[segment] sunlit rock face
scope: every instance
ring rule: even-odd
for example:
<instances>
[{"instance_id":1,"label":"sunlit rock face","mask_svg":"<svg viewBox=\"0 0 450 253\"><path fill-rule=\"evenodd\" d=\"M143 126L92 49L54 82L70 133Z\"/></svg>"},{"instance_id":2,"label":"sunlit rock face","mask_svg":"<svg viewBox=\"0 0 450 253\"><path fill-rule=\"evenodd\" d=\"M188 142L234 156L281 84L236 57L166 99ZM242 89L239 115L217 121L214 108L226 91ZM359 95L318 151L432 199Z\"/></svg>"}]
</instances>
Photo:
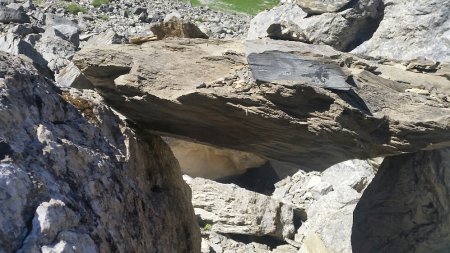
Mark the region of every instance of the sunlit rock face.
<instances>
[{"instance_id":1,"label":"sunlit rock face","mask_svg":"<svg viewBox=\"0 0 450 253\"><path fill-rule=\"evenodd\" d=\"M0 252L81 252L85 253L112 252L124 253L129 252L200 252L200 234L190 201L191 191L183 180L177 162L168 147L161 138L153 135L142 135L128 125L126 121L107 106L95 91L79 91L72 89L60 92L52 82L45 78L28 62L0 52Z\"/></svg>"}]
</instances>

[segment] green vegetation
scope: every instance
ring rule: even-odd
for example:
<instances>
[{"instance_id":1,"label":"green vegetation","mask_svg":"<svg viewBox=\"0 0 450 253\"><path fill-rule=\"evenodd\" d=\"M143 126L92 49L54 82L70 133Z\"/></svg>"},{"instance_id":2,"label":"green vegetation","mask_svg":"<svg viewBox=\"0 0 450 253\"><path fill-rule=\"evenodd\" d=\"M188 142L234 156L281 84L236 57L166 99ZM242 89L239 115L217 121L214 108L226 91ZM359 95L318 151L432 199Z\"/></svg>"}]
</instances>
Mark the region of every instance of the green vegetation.
<instances>
[{"instance_id":1,"label":"green vegetation","mask_svg":"<svg viewBox=\"0 0 450 253\"><path fill-rule=\"evenodd\" d=\"M212 225L210 224L205 224L204 228L203 229L207 231L210 231L212 229Z\"/></svg>"},{"instance_id":2,"label":"green vegetation","mask_svg":"<svg viewBox=\"0 0 450 253\"><path fill-rule=\"evenodd\" d=\"M111 2L108 0L93 0L91 4L95 7L97 8L101 6L101 5L108 4Z\"/></svg>"},{"instance_id":3,"label":"green vegetation","mask_svg":"<svg viewBox=\"0 0 450 253\"><path fill-rule=\"evenodd\" d=\"M196 22L204 22L206 21L202 18L200 17L198 18L194 18L193 21Z\"/></svg>"},{"instance_id":4,"label":"green vegetation","mask_svg":"<svg viewBox=\"0 0 450 253\"><path fill-rule=\"evenodd\" d=\"M225 11L237 12L242 13L246 13L251 15L255 15L261 11L272 7L278 4L279 0L214 0L208 6L214 9ZM189 0L193 6L198 6L203 5L201 0Z\"/></svg>"},{"instance_id":5,"label":"green vegetation","mask_svg":"<svg viewBox=\"0 0 450 253\"><path fill-rule=\"evenodd\" d=\"M108 21L109 20L109 16L107 15L101 15L100 18L101 19L105 21Z\"/></svg>"},{"instance_id":6,"label":"green vegetation","mask_svg":"<svg viewBox=\"0 0 450 253\"><path fill-rule=\"evenodd\" d=\"M75 15L79 13L79 12L86 13L87 11L87 9L86 8L75 3L71 3L66 6L66 10L70 13Z\"/></svg>"},{"instance_id":7,"label":"green vegetation","mask_svg":"<svg viewBox=\"0 0 450 253\"><path fill-rule=\"evenodd\" d=\"M40 6L44 4L45 2L45 0L37 0L33 1L34 4L38 6Z\"/></svg>"}]
</instances>

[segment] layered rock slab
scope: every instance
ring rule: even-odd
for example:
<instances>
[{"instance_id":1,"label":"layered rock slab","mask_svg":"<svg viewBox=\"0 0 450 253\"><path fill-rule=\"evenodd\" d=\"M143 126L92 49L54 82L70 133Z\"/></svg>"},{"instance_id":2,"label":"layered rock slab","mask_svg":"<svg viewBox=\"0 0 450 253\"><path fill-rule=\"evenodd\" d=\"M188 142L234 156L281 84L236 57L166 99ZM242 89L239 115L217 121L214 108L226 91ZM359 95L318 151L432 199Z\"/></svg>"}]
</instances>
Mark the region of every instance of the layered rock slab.
<instances>
[{"instance_id":1,"label":"layered rock slab","mask_svg":"<svg viewBox=\"0 0 450 253\"><path fill-rule=\"evenodd\" d=\"M442 75L441 67L434 73L408 71L406 67L409 63L365 60L353 55L338 52L329 47L292 42L265 40L249 41L245 46L239 42L190 39L176 39L146 43L141 46L123 45L113 45L100 48L86 48L75 56L74 61L89 81L100 90L106 101L143 129L203 143L250 152L263 157L304 166L310 169L322 170L332 165L350 158L362 158L384 156L436 147L449 144L449 104L447 87L449 80ZM338 77L333 72L320 70L321 64L316 65L321 77L330 80L339 78L352 88L342 91L328 88L311 81L311 76L287 81L255 81L252 65L248 65L244 50L247 54L278 51L286 55L294 55L303 59L333 65L333 69L340 69ZM416 89L429 91L423 94ZM417 81L426 79L426 83Z\"/></svg>"},{"instance_id":2,"label":"layered rock slab","mask_svg":"<svg viewBox=\"0 0 450 253\"><path fill-rule=\"evenodd\" d=\"M136 131L129 127L122 117L106 106L100 96L94 92L69 90L61 94L54 85L43 77L26 61L1 53L0 60L0 248L2 252L71 252L75 249L82 252L200 252L200 236L190 199L190 190L182 179L177 162L167 146L160 138L151 135L139 136Z\"/></svg>"}]
</instances>

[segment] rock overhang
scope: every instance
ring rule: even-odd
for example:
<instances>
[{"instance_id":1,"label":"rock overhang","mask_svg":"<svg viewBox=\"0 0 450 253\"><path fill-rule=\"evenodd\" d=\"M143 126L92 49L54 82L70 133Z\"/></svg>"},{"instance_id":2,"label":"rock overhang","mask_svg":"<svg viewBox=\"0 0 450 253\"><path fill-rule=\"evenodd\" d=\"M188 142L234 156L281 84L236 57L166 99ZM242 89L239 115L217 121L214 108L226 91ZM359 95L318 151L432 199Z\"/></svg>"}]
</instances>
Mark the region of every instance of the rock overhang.
<instances>
[{"instance_id":1,"label":"rock overhang","mask_svg":"<svg viewBox=\"0 0 450 253\"><path fill-rule=\"evenodd\" d=\"M441 76L428 73L413 73L396 66L402 64L361 58L355 55L338 52L327 46L268 40L240 42L193 39L173 39L146 43L141 46L115 45L99 48L86 48L75 56L74 61L84 74L103 94L107 102L143 129L212 145L250 152L268 158L298 165L315 170L320 170L346 159L375 157L414 151L448 141L449 111L447 101L406 91L418 83L400 83L397 77L419 75L435 83L445 82ZM252 57L274 58L274 53L283 65L287 59L296 59L290 65L294 71L299 68L299 82L285 83L275 80L256 82L259 76L252 74ZM308 75L306 66L314 73L323 73L325 68L330 88ZM285 65L273 66L269 63L264 66L264 71L281 70ZM118 73L115 68L129 69L129 73ZM344 90L332 88L339 79L338 88L346 86ZM102 87L100 83L107 83L108 87Z\"/></svg>"}]
</instances>

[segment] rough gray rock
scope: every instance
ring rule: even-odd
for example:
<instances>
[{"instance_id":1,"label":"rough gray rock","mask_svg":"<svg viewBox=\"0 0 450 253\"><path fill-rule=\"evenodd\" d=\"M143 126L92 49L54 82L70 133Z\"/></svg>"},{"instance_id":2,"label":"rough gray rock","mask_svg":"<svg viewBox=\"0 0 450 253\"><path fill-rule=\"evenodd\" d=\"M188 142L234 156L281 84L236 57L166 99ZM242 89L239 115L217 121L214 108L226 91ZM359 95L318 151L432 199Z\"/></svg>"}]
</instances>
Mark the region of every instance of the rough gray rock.
<instances>
[{"instance_id":1,"label":"rough gray rock","mask_svg":"<svg viewBox=\"0 0 450 253\"><path fill-rule=\"evenodd\" d=\"M189 179L185 180L192 189L192 201L196 215L198 216L201 224L209 225L211 231L223 234L234 234L254 236L258 237L265 236L269 236L281 240L287 238L293 238L296 228L294 223L300 210L295 210L291 205L285 204L268 196L249 191L238 187L236 185L222 184L210 180L199 178Z\"/></svg>"},{"instance_id":2,"label":"rough gray rock","mask_svg":"<svg viewBox=\"0 0 450 253\"><path fill-rule=\"evenodd\" d=\"M97 35L92 36L87 42L84 46L94 46L103 45L116 44L120 44L124 42L124 38L116 33L112 30L109 30L104 32Z\"/></svg>"},{"instance_id":3,"label":"rough gray rock","mask_svg":"<svg viewBox=\"0 0 450 253\"><path fill-rule=\"evenodd\" d=\"M318 252L341 253L353 252L350 239L352 234L353 214L356 204L361 197L361 193L371 181L375 174L376 163L371 161L354 160L350 160L334 165L321 173L315 172L306 173L302 171L277 183L272 197L305 210L305 216L302 223L295 236L295 240L301 247L299 252L306 253Z\"/></svg>"},{"instance_id":4,"label":"rough gray rock","mask_svg":"<svg viewBox=\"0 0 450 253\"><path fill-rule=\"evenodd\" d=\"M409 60L419 58L425 58L437 61L450 61L450 19L449 14L450 4L450 0L431 0L427 1L415 0L384 0L385 9L384 12L384 17L371 39L356 48L353 52L371 56L403 60Z\"/></svg>"},{"instance_id":5,"label":"rough gray rock","mask_svg":"<svg viewBox=\"0 0 450 253\"><path fill-rule=\"evenodd\" d=\"M270 246L264 244L264 240L261 241L261 243L255 242L245 242L234 240L229 236L209 231L202 230L202 248L201 253L296 253L298 249L288 244L270 247Z\"/></svg>"},{"instance_id":6,"label":"rough gray rock","mask_svg":"<svg viewBox=\"0 0 450 253\"><path fill-rule=\"evenodd\" d=\"M386 158L380 167L378 173L363 195L354 212L354 222L352 234L352 244L353 252L358 253L393 252L406 253L447 252L450 247L449 229L450 223L449 217L450 195L449 187L450 183L449 171L450 167L450 149L423 151L411 154L407 154Z\"/></svg>"},{"instance_id":7,"label":"rough gray rock","mask_svg":"<svg viewBox=\"0 0 450 253\"><path fill-rule=\"evenodd\" d=\"M236 241L230 238L225 235L223 235L213 232L208 231L204 231L202 235L204 239L202 241L202 249L201 253L212 253L210 252L219 253L233 253L231 252L238 253L270 253L271 251L267 245L262 244L254 242L248 243L247 244L242 242Z\"/></svg>"},{"instance_id":8,"label":"rough gray rock","mask_svg":"<svg viewBox=\"0 0 450 253\"><path fill-rule=\"evenodd\" d=\"M61 32L51 26L48 26L42 36L36 43L35 48L43 57L48 63L47 65L52 71L57 72L61 69L69 64L71 58L76 51L78 47L70 41L70 39L61 34Z\"/></svg>"},{"instance_id":9,"label":"rough gray rock","mask_svg":"<svg viewBox=\"0 0 450 253\"><path fill-rule=\"evenodd\" d=\"M11 8L5 7L0 7L0 23L30 23L30 20L26 13L24 11L16 10Z\"/></svg>"},{"instance_id":10,"label":"rough gray rock","mask_svg":"<svg viewBox=\"0 0 450 253\"><path fill-rule=\"evenodd\" d=\"M177 163L166 144L160 138L150 135L140 136L125 123L124 119L105 106L99 95L91 91L68 90L60 94L55 86L48 81L27 62L0 52L0 248L4 252L200 252L200 236L190 199L190 190L182 179Z\"/></svg>"},{"instance_id":11,"label":"rough gray rock","mask_svg":"<svg viewBox=\"0 0 450 253\"><path fill-rule=\"evenodd\" d=\"M54 25L53 27L55 31L55 35L63 39L71 42L75 47L79 47L79 28L76 26L64 24L59 24L61 25Z\"/></svg>"},{"instance_id":12,"label":"rough gray rock","mask_svg":"<svg viewBox=\"0 0 450 253\"><path fill-rule=\"evenodd\" d=\"M59 71L60 72L55 75L55 80L57 85L61 87L69 87L81 89L92 89L93 87L92 85L76 66L71 62L71 63Z\"/></svg>"},{"instance_id":13,"label":"rough gray rock","mask_svg":"<svg viewBox=\"0 0 450 253\"><path fill-rule=\"evenodd\" d=\"M16 55L24 55L31 59L32 61L41 66L46 67L48 63L46 59L35 49L33 45L26 40L14 35L10 33L4 36L0 37L0 50L6 52Z\"/></svg>"},{"instance_id":14,"label":"rough gray rock","mask_svg":"<svg viewBox=\"0 0 450 253\"><path fill-rule=\"evenodd\" d=\"M275 198L308 211L309 206L325 195L331 192L336 188L345 187L349 187L358 192L362 192L371 181L375 174L376 162L361 160L350 160L334 165L322 172L311 172L307 173L300 171L293 175L282 180L275 185L275 190L272 195Z\"/></svg>"},{"instance_id":15,"label":"rough gray rock","mask_svg":"<svg viewBox=\"0 0 450 253\"><path fill-rule=\"evenodd\" d=\"M341 67L353 88L348 91L327 90L308 81L301 83L255 83L244 55L244 45L234 41L218 41L176 39L146 43L140 46L124 45L112 45L99 48L85 48L73 58L75 63L96 88L100 90L108 103L132 120L143 129L222 147L249 152L267 158L299 165L311 170L323 170L339 162L354 158L377 157L448 145L450 103L448 99L450 81L441 75L441 67L445 69L445 65L439 65L435 73L419 73L407 70L402 63L365 60L351 54L340 53L326 46L304 44L297 42L263 40L246 43L247 52L287 51L306 60L329 62ZM429 91L421 94L414 89ZM153 64L148 64L148 58L153 58Z\"/></svg>"},{"instance_id":16,"label":"rough gray rock","mask_svg":"<svg viewBox=\"0 0 450 253\"><path fill-rule=\"evenodd\" d=\"M318 15L311 15L306 12L297 4L289 3L278 6L270 10L261 12L251 20L247 38L251 40L268 37L276 39L292 40L315 44L324 44L332 46L338 50L345 51L359 44L361 40L366 39L372 32L382 15L380 0L361 0L359 1L353 1L344 9L339 12L328 12Z\"/></svg>"},{"instance_id":17,"label":"rough gray rock","mask_svg":"<svg viewBox=\"0 0 450 253\"><path fill-rule=\"evenodd\" d=\"M20 24L12 28L11 28L9 32L23 37L24 36L29 35L27 34L32 34L34 32L32 28L31 27Z\"/></svg>"},{"instance_id":18,"label":"rough gray rock","mask_svg":"<svg viewBox=\"0 0 450 253\"><path fill-rule=\"evenodd\" d=\"M24 238L27 231L25 230L27 221L21 215L27 211L27 197L30 193L30 189L32 186L31 180L25 171L12 164L4 163L0 163L0 199L2 206L1 205L0 228L0 244L3 252L8 252L13 249L18 249L20 245L20 241L16 238ZM6 158L4 156L12 154L12 149L7 152L2 149L1 156L2 160ZM10 145L4 142L4 145Z\"/></svg>"}]
</instances>

